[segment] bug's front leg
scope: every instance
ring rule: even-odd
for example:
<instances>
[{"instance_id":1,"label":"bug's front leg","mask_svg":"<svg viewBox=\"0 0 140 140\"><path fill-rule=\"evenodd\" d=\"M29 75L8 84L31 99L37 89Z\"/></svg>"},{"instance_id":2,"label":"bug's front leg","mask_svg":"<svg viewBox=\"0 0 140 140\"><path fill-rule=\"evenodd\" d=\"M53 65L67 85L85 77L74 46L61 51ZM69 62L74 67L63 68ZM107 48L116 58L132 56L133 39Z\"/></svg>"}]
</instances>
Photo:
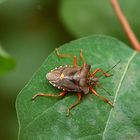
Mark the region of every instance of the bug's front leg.
<instances>
[{"instance_id":1,"label":"bug's front leg","mask_svg":"<svg viewBox=\"0 0 140 140\"><path fill-rule=\"evenodd\" d=\"M108 77L113 76L111 74L107 73L100 68L97 68L91 75L91 77L94 77L97 72L101 72L105 77Z\"/></svg>"},{"instance_id":2,"label":"bug's front leg","mask_svg":"<svg viewBox=\"0 0 140 140\"><path fill-rule=\"evenodd\" d=\"M76 66L77 66L77 57L75 55L73 56L69 54L61 54L58 49L57 47L55 50L58 57L62 58L73 57L73 65Z\"/></svg>"},{"instance_id":3,"label":"bug's front leg","mask_svg":"<svg viewBox=\"0 0 140 140\"><path fill-rule=\"evenodd\" d=\"M81 99L81 93L79 93L77 95L78 97L77 101L69 107L68 106L67 112L67 116L69 116L70 112L74 107L80 103Z\"/></svg>"},{"instance_id":4,"label":"bug's front leg","mask_svg":"<svg viewBox=\"0 0 140 140\"><path fill-rule=\"evenodd\" d=\"M104 101L108 103L109 105L113 106L113 104L107 99L100 95L91 87L89 88L92 93L103 100Z\"/></svg>"},{"instance_id":5,"label":"bug's front leg","mask_svg":"<svg viewBox=\"0 0 140 140\"><path fill-rule=\"evenodd\" d=\"M61 97L65 96L66 92L61 92L61 93L57 95L53 94L47 94L41 93L35 94L32 98L33 101L35 99L39 96L52 97Z\"/></svg>"}]
</instances>

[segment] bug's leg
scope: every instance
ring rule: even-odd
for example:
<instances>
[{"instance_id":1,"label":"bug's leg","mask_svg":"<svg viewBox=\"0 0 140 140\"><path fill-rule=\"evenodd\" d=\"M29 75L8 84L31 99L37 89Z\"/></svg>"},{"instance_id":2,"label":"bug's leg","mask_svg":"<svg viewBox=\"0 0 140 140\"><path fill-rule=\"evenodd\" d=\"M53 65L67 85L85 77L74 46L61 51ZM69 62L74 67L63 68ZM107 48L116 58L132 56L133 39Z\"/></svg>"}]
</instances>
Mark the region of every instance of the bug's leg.
<instances>
[{"instance_id":1,"label":"bug's leg","mask_svg":"<svg viewBox=\"0 0 140 140\"><path fill-rule=\"evenodd\" d=\"M97 72L101 72L105 77L108 77L113 76L111 74L107 73L100 68L97 68L91 75L91 77L94 77Z\"/></svg>"},{"instance_id":2,"label":"bug's leg","mask_svg":"<svg viewBox=\"0 0 140 140\"><path fill-rule=\"evenodd\" d=\"M82 61L84 66L85 63L86 65L86 63L83 56L82 49L80 51L80 58Z\"/></svg>"},{"instance_id":3,"label":"bug's leg","mask_svg":"<svg viewBox=\"0 0 140 140\"><path fill-rule=\"evenodd\" d=\"M35 94L32 98L32 100L37 99L35 98L39 96L52 97L61 97L65 96L66 92L61 92L61 93L57 95L53 94L47 94L41 93Z\"/></svg>"},{"instance_id":4,"label":"bug's leg","mask_svg":"<svg viewBox=\"0 0 140 140\"><path fill-rule=\"evenodd\" d=\"M81 99L81 93L76 94L78 95L78 98L76 102L69 107L68 106L67 112L67 116L69 116L71 109L72 109L77 105L80 103Z\"/></svg>"},{"instance_id":5,"label":"bug's leg","mask_svg":"<svg viewBox=\"0 0 140 140\"><path fill-rule=\"evenodd\" d=\"M58 49L59 48L55 48L55 49L57 56L61 58L72 57L70 54L61 54Z\"/></svg>"},{"instance_id":6,"label":"bug's leg","mask_svg":"<svg viewBox=\"0 0 140 140\"><path fill-rule=\"evenodd\" d=\"M77 66L77 58L78 57L74 56L74 60L73 65L76 66Z\"/></svg>"},{"instance_id":7,"label":"bug's leg","mask_svg":"<svg viewBox=\"0 0 140 140\"><path fill-rule=\"evenodd\" d=\"M107 99L100 95L91 87L90 86L90 91L95 95L100 98L104 101L108 103L109 105L113 106L113 104Z\"/></svg>"},{"instance_id":8,"label":"bug's leg","mask_svg":"<svg viewBox=\"0 0 140 140\"><path fill-rule=\"evenodd\" d=\"M69 54L61 54L58 49L57 47L55 50L58 57L62 58L73 57L74 61L73 64L75 66L77 66L77 57L75 55L73 56Z\"/></svg>"},{"instance_id":9,"label":"bug's leg","mask_svg":"<svg viewBox=\"0 0 140 140\"><path fill-rule=\"evenodd\" d=\"M83 62L84 64L85 61L83 56L82 49L80 51L80 58Z\"/></svg>"}]
</instances>

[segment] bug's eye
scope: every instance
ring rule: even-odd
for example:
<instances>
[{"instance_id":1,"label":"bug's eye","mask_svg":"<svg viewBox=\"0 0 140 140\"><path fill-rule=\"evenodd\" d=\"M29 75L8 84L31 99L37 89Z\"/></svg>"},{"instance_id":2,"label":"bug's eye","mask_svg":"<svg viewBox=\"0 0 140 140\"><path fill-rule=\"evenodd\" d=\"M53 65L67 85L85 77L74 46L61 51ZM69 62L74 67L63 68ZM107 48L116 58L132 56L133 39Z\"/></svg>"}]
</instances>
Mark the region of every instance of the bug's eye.
<instances>
[{"instance_id":1,"label":"bug's eye","mask_svg":"<svg viewBox=\"0 0 140 140\"><path fill-rule=\"evenodd\" d=\"M52 72L47 73L46 78L50 81L55 81L59 80L60 74L61 73L57 72L54 71Z\"/></svg>"}]
</instances>

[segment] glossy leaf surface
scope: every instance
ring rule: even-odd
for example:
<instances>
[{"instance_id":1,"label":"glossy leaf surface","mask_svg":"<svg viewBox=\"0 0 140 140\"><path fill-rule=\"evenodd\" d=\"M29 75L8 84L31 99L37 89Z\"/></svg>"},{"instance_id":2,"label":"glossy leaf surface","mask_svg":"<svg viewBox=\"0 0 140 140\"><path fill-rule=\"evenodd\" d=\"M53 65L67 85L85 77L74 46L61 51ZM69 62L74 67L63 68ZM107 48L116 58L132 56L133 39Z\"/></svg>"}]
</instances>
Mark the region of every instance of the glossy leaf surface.
<instances>
[{"instance_id":1,"label":"glossy leaf surface","mask_svg":"<svg viewBox=\"0 0 140 140\"><path fill-rule=\"evenodd\" d=\"M55 51L48 57L40 68L33 76L29 82L20 93L17 98L16 104L19 121L19 140L44 140L48 139L53 140L90 140L94 139L103 140L108 140L117 139L115 140L139 139L140 135L140 110L139 112L140 104L139 100L140 98L139 87L140 79L139 67L140 58L139 54L129 48L121 42L113 38L104 36L90 36L88 37L79 39L71 42L64 45L59 48L60 52L63 53L75 54L79 56L80 49L82 49L84 57L87 63L91 65L91 71L94 71L98 67L103 69L106 71L116 64L117 62L121 60L120 64L118 64L111 72L114 76L107 78L100 78L100 82L101 82L105 89L110 90L111 95L105 93L102 89L96 88L98 93L103 96L107 98L114 103L114 108L113 108L99 98L95 96L90 93L84 96L80 104L73 109L69 117L66 116L66 110L77 98L76 93L68 93L65 97L61 99L57 99L49 97L48 98L42 97L38 97L35 101L31 101L32 96L39 92L57 94L61 92L49 84L45 77L46 73L58 66L67 64L68 65L73 65L73 59L61 59L57 57ZM80 66L82 63L78 58Z\"/></svg>"}]
</instances>

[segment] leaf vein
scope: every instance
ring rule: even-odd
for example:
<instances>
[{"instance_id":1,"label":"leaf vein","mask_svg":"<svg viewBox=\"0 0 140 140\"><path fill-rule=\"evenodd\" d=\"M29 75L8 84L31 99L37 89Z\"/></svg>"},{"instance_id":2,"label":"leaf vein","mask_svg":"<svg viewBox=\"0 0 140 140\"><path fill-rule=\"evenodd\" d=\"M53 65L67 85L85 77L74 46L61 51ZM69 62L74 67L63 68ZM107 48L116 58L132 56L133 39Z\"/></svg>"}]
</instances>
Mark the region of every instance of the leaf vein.
<instances>
[{"instance_id":1,"label":"leaf vein","mask_svg":"<svg viewBox=\"0 0 140 140\"><path fill-rule=\"evenodd\" d=\"M134 51L128 60L128 61L124 69L124 71L121 78L119 83L118 86L118 87L115 94L114 101L113 105L115 105L119 91L121 87L123 81L127 72L129 66L134 57L135 57L137 53L138 52ZM110 111L108 119L104 130L103 133L102 139L105 139L105 134L109 125L109 123L113 109L113 107Z\"/></svg>"},{"instance_id":2,"label":"leaf vein","mask_svg":"<svg viewBox=\"0 0 140 140\"><path fill-rule=\"evenodd\" d=\"M55 107L54 106L60 103L62 101L58 101L54 104L52 104L54 105L46 109L41 113L35 117L34 118L34 119L27 124L26 127L25 126L23 130L27 129L30 125L32 125L33 122L42 116L51 109ZM69 97L65 97L65 101L67 98ZM63 101L64 101L64 100L63 99Z\"/></svg>"}]
</instances>

